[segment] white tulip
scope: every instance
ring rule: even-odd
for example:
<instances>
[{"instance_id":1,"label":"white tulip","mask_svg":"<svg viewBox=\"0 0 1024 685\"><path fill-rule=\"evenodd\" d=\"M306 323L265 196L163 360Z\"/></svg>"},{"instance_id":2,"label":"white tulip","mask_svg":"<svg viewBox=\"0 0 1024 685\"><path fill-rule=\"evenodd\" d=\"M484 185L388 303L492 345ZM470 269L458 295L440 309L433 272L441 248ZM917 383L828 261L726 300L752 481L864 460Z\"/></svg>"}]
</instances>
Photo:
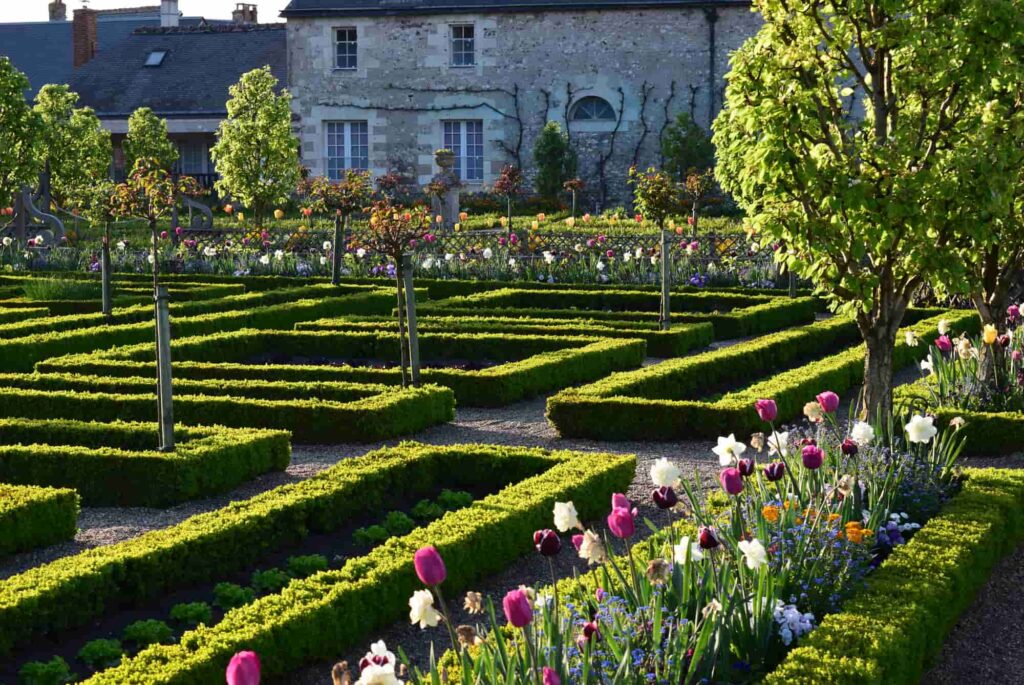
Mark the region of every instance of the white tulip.
<instances>
[{"instance_id":1,"label":"white tulip","mask_svg":"<svg viewBox=\"0 0 1024 685\"><path fill-rule=\"evenodd\" d=\"M873 427L868 423L863 421L859 421L854 424L851 430L850 436L854 442L861 446L865 446L874 440L875 434Z\"/></svg>"},{"instance_id":2,"label":"white tulip","mask_svg":"<svg viewBox=\"0 0 1024 685\"><path fill-rule=\"evenodd\" d=\"M326 251L330 251L332 247L332 243L329 241L325 241L323 244L323 250Z\"/></svg>"},{"instance_id":3,"label":"white tulip","mask_svg":"<svg viewBox=\"0 0 1024 685\"><path fill-rule=\"evenodd\" d=\"M259 260L260 264L265 265L269 265L270 263L270 257L268 254L264 254L260 256Z\"/></svg>"},{"instance_id":4,"label":"white tulip","mask_svg":"<svg viewBox=\"0 0 1024 685\"><path fill-rule=\"evenodd\" d=\"M492 258L493 254L493 252L491 248L485 248L482 254L483 258L488 260Z\"/></svg>"},{"instance_id":5,"label":"white tulip","mask_svg":"<svg viewBox=\"0 0 1024 685\"><path fill-rule=\"evenodd\" d=\"M557 530L563 533L575 528L582 529L574 503L570 502L556 502L553 509L554 523Z\"/></svg>"},{"instance_id":6,"label":"white tulip","mask_svg":"<svg viewBox=\"0 0 1024 685\"><path fill-rule=\"evenodd\" d=\"M359 679L353 685L403 685L403 681L399 680L395 675L394 669L393 665L378 666L372 663L361 669Z\"/></svg>"},{"instance_id":7,"label":"white tulip","mask_svg":"<svg viewBox=\"0 0 1024 685\"><path fill-rule=\"evenodd\" d=\"M204 255L207 257L216 257L217 253L216 247L208 246L204 248Z\"/></svg>"},{"instance_id":8,"label":"white tulip","mask_svg":"<svg viewBox=\"0 0 1024 685\"><path fill-rule=\"evenodd\" d=\"M701 561L704 557L703 551L699 544L691 541L688 536L684 536L679 544L674 547L674 559L677 564L684 565L689 561Z\"/></svg>"},{"instance_id":9,"label":"white tulip","mask_svg":"<svg viewBox=\"0 0 1024 685\"><path fill-rule=\"evenodd\" d=\"M549 251L543 251L543 258L547 264L552 264L555 260L555 256Z\"/></svg>"},{"instance_id":10,"label":"white tulip","mask_svg":"<svg viewBox=\"0 0 1024 685\"><path fill-rule=\"evenodd\" d=\"M938 324L938 331L940 335L945 335L949 333L950 327L950 322L946 319L941 319Z\"/></svg>"},{"instance_id":11,"label":"white tulip","mask_svg":"<svg viewBox=\"0 0 1024 685\"><path fill-rule=\"evenodd\" d=\"M734 460L739 459L747 447L742 443L737 441L734 434L730 434L727 438L721 437L717 437L717 446L712 449L715 454L719 456L720 466L729 466Z\"/></svg>"},{"instance_id":12,"label":"white tulip","mask_svg":"<svg viewBox=\"0 0 1024 685\"><path fill-rule=\"evenodd\" d=\"M116 245L117 249L123 251L126 249L126 243L123 241L119 241Z\"/></svg>"},{"instance_id":13,"label":"white tulip","mask_svg":"<svg viewBox=\"0 0 1024 685\"><path fill-rule=\"evenodd\" d=\"M446 262L451 262L454 258L454 254L452 253L446 253L444 257Z\"/></svg>"},{"instance_id":14,"label":"white tulip","mask_svg":"<svg viewBox=\"0 0 1024 685\"><path fill-rule=\"evenodd\" d=\"M588 530L583 533L583 539L578 552L580 558L585 560L591 565L604 563L608 558L607 551L601 537L592 531Z\"/></svg>"},{"instance_id":15,"label":"white tulip","mask_svg":"<svg viewBox=\"0 0 1024 685\"><path fill-rule=\"evenodd\" d=\"M428 627L436 627L441 619L441 615L433 606L434 601L433 596L429 590L417 590L412 596L409 601L410 611L409 615L411 624L418 624L421 629Z\"/></svg>"},{"instance_id":16,"label":"white tulip","mask_svg":"<svg viewBox=\"0 0 1024 685\"><path fill-rule=\"evenodd\" d=\"M274 259L278 261L280 261L284 259L285 254L283 250L276 250L274 253Z\"/></svg>"},{"instance_id":17,"label":"white tulip","mask_svg":"<svg viewBox=\"0 0 1024 685\"><path fill-rule=\"evenodd\" d=\"M427 257L422 263L422 268L430 270L434 265L434 259L431 257Z\"/></svg>"},{"instance_id":18,"label":"white tulip","mask_svg":"<svg viewBox=\"0 0 1024 685\"><path fill-rule=\"evenodd\" d=\"M321 265L326 265L327 263L327 259L326 257L321 255L319 259L320 266Z\"/></svg>"},{"instance_id":19,"label":"white tulip","mask_svg":"<svg viewBox=\"0 0 1024 685\"><path fill-rule=\"evenodd\" d=\"M934 424L934 418L915 414L905 428L909 441L913 443L927 444L934 438L938 431Z\"/></svg>"},{"instance_id":20,"label":"white tulip","mask_svg":"<svg viewBox=\"0 0 1024 685\"><path fill-rule=\"evenodd\" d=\"M515 259L513 258L509 258L508 262L508 266L512 269L516 269L517 263Z\"/></svg>"},{"instance_id":21,"label":"white tulip","mask_svg":"<svg viewBox=\"0 0 1024 685\"><path fill-rule=\"evenodd\" d=\"M149 264L154 264L155 260L155 258L153 254L152 253L147 256L147 260Z\"/></svg>"},{"instance_id":22,"label":"white tulip","mask_svg":"<svg viewBox=\"0 0 1024 685\"><path fill-rule=\"evenodd\" d=\"M6 236L2 239L2 243L4 247L9 247L12 243L13 241L11 237L7 236Z\"/></svg>"},{"instance_id":23,"label":"white tulip","mask_svg":"<svg viewBox=\"0 0 1024 685\"><path fill-rule=\"evenodd\" d=\"M596 265L596 269L598 272L602 272L606 267L605 263L601 261L598 261Z\"/></svg>"},{"instance_id":24,"label":"white tulip","mask_svg":"<svg viewBox=\"0 0 1024 685\"><path fill-rule=\"evenodd\" d=\"M743 554L745 562L748 568L752 570L756 570L762 565L767 564L767 552L762 543L757 538L749 541L743 540L738 543L738 547Z\"/></svg>"},{"instance_id":25,"label":"white tulip","mask_svg":"<svg viewBox=\"0 0 1024 685\"><path fill-rule=\"evenodd\" d=\"M666 458L659 458L651 467L650 472L653 483L658 487L672 487L679 479L681 475L681 470Z\"/></svg>"}]
</instances>

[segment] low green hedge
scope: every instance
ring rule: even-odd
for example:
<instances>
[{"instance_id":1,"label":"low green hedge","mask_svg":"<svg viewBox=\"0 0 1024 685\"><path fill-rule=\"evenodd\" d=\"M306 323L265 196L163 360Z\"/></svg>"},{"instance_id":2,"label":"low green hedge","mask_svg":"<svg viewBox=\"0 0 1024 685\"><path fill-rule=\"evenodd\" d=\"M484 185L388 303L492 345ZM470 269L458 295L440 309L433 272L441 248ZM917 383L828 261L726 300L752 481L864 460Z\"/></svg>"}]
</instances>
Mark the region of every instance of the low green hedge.
<instances>
[{"instance_id":1,"label":"low green hedge","mask_svg":"<svg viewBox=\"0 0 1024 685\"><path fill-rule=\"evenodd\" d=\"M898 407L936 416L936 424L945 427L955 418L962 418L966 423L958 430L966 439L964 449L965 454L975 456L983 455L988 456L1010 454L1024 451L1024 413L1012 411L1002 412L986 412L962 410L951 407L936 407L931 404L931 395L925 386L926 380L899 387L894 390L894 403Z\"/></svg>"},{"instance_id":2,"label":"low green hedge","mask_svg":"<svg viewBox=\"0 0 1024 685\"><path fill-rule=\"evenodd\" d=\"M282 673L308 659L333 653L341 646L360 641L407 610L407 600L416 581L412 568L412 551L423 544L435 544L445 557L449 571L448 588L454 589L499 570L532 547L532 531L547 524L554 501L578 501L583 517L600 515L610 493L625 489L635 471L635 457L616 454L562 452L486 445L435 446L407 443L341 462L306 481L288 485L125 542L85 551L10 577L0 585L0 655L46 632L57 637L61 630L88 623L111 607L128 606L173 590L248 569L270 551L297 544L312 532L328 532L393 503L396 491L414 500L442 488L505 488L406 536L392 539L366 556L350 560L343 569L292 582L284 591L230 612L219 625L190 632L165 655L148 649L119 668L98 675L96 682L137 683L171 682L166 666L175 662L173 682L218 682L239 641L259 652L266 673Z\"/></svg>"},{"instance_id":3,"label":"low green hedge","mask_svg":"<svg viewBox=\"0 0 1024 685\"><path fill-rule=\"evenodd\" d=\"M282 431L271 431L252 428L241 430L220 427L175 429L176 449L173 453L158 452L156 424L132 423L95 423L65 420L0 418L0 483L69 487L77 490L84 503L91 506L167 506L193 498L227 491L259 474L274 470L285 470L290 460L289 433ZM22 404L45 404L44 393L21 390Z\"/></svg>"},{"instance_id":4,"label":"low green hedge","mask_svg":"<svg viewBox=\"0 0 1024 685\"><path fill-rule=\"evenodd\" d=\"M635 290L598 288L586 289L521 289L512 287L482 292L471 295L453 298L430 304L428 309L435 311L449 308L516 309L531 308L597 310L602 311L659 312L660 292ZM763 304L775 298L763 296L715 291L699 291L686 293L674 292L671 301L672 311L710 313Z\"/></svg>"},{"instance_id":5,"label":"low green hedge","mask_svg":"<svg viewBox=\"0 0 1024 685\"><path fill-rule=\"evenodd\" d=\"M54 316L77 315L101 312L101 301L99 297L84 300L54 299L36 300L24 297L0 300L0 306L15 308L30 308L45 307ZM203 301L223 298L244 293L245 289L243 284L210 284L176 283L169 286L169 294L172 300L178 302ZM153 303L152 288L148 289L140 285L114 289L113 303L115 307L129 307Z\"/></svg>"},{"instance_id":6,"label":"low green hedge","mask_svg":"<svg viewBox=\"0 0 1024 685\"><path fill-rule=\"evenodd\" d=\"M72 539L77 531L77 519L79 508L79 498L74 490L43 487L15 485L0 483L0 556L28 550Z\"/></svg>"},{"instance_id":7,"label":"low green hedge","mask_svg":"<svg viewBox=\"0 0 1024 685\"><path fill-rule=\"evenodd\" d=\"M646 355L646 345L642 339L608 339L580 336L527 336L443 333L432 333L419 336L421 360L486 360L504 363L480 370L449 368L423 368L421 382L451 387L460 406L499 406L576 384L589 382L618 370L640 367ZM288 380L294 382L340 381L396 385L400 383L400 369L344 366L245 363L254 356L267 353L336 357L397 362L399 350L397 332L355 332L243 330L177 340L171 345L176 378ZM95 354L52 359L38 365L38 371L67 372L94 375L155 377L152 345L143 344Z\"/></svg>"},{"instance_id":8,"label":"low green hedge","mask_svg":"<svg viewBox=\"0 0 1024 685\"><path fill-rule=\"evenodd\" d=\"M40 319L49 316L50 312L48 308L44 307L18 308L6 308L0 302L0 327L8 324L35 319Z\"/></svg>"},{"instance_id":9,"label":"low green hedge","mask_svg":"<svg viewBox=\"0 0 1024 685\"><path fill-rule=\"evenodd\" d=\"M310 444L333 444L347 442L370 442L407 435L454 418L455 397L451 389L435 385L404 389L399 387L338 382L273 382L258 380L194 380L177 378L172 382L174 419L186 425L206 425L212 423L235 428L260 427L290 431L295 441ZM146 421L157 415L153 379L142 377L91 376L72 374L0 374L0 414L25 417L76 416L99 421L127 420Z\"/></svg>"},{"instance_id":10,"label":"low green hedge","mask_svg":"<svg viewBox=\"0 0 1024 685\"><path fill-rule=\"evenodd\" d=\"M673 360L632 372L617 374L587 386L565 390L548 399L547 415L562 437L580 437L611 440L649 439L666 440L753 432L764 428L753 408L755 400L768 397L776 401L781 422L799 417L806 402L824 389L841 393L863 382L864 345L848 346L860 337L851 321L833 319L802 328L787 331L696 356ZM899 369L915 362L922 348L908 348L901 334L896 346L893 368ZM958 329L977 330L978 318L970 312L958 311L940 315ZM715 397L715 389L749 381L779 368L786 369L771 377ZM911 326L923 340L934 334L939 317L929 318ZM831 355L793 368L794 363ZM914 312L908 320L914 321L922 313Z\"/></svg>"},{"instance_id":11,"label":"low green hedge","mask_svg":"<svg viewBox=\"0 0 1024 685\"><path fill-rule=\"evenodd\" d=\"M667 331L660 330L657 323L625 322L604 322L585 319L529 319L502 317L437 317L419 318L418 331L422 333L448 332L529 335L584 335L597 337L643 339L647 344L647 354L652 357L665 358L676 357L707 346L713 341L713 329L710 323L678 325ZM364 331L379 330L391 325L391 319L384 317L347 317L297 323L295 330L328 331Z\"/></svg>"},{"instance_id":12,"label":"low green hedge","mask_svg":"<svg viewBox=\"0 0 1024 685\"><path fill-rule=\"evenodd\" d=\"M962 490L904 546L898 547L880 569L870 576L867 588L846 602L841 612L827 616L765 681L770 685L819 685L823 683L841 683L845 685L917 685L951 629L982 588L997 561L1024 541L1024 471L968 468Z\"/></svg>"}]
</instances>

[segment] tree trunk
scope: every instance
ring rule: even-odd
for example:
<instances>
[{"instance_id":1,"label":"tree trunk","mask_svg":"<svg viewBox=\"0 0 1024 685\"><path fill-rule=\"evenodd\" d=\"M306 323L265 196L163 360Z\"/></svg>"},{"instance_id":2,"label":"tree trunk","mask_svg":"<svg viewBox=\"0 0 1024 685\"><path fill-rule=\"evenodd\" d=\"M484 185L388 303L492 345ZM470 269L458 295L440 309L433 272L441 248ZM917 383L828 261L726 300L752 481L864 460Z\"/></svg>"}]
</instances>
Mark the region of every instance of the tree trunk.
<instances>
[{"instance_id":1,"label":"tree trunk","mask_svg":"<svg viewBox=\"0 0 1024 685\"><path fill-rule=\"evenodd\" d=\"M401 379L403 389L409 386L408 368L409 366L409 353L407 345L405 318L404 275L401 263L401 258L399 258L396 265L397 299L399 331L400 355Z\"/></svg>"},{"instance_id":2,"label":"tree trunk","mask_svg":"<svg viewBox=\"0 0 1024 685\"><path fill-rule=\"evenodd\" d=\"M873 329L865 338L867 353L865 358L864 381L861 398L861 418L866 421L881 420L884 427L885 421L892 413L893 355L895 344L895 336L888 333L887 326Z\"/></svg>"}]
</instances>

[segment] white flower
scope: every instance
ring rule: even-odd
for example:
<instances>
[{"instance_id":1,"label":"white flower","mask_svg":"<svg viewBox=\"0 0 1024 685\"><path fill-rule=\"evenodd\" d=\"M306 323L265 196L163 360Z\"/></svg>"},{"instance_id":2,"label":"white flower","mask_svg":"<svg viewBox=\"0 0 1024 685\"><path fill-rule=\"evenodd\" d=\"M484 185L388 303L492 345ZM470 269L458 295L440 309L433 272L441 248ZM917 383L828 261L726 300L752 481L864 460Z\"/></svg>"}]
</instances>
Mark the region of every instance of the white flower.
<instances>
[{"instance_id":1,"label":"white flower","mask_svg":"<svg viewBox=\"0 0 1024 685\"><path fill-rule=\"evenodd\" d=\"M430 591L425 589L414 592L409 601L410 611L409 617L412 624L418 624L422 630L428 627L436 627L440 621L441 615L433 606L434 599Z\"/></svg>"},{"instance_id":2,"label":"white flower","mask_svg":"<svg viewBox=\"0 0 1024 685\"><path fill-rule=\"evenodd\" d=\"M905 334L905 341L908 346L915 347L919 344L919 340L915 332L911 330L907 330Z\"/></svg>"},{"instance_id":3,"label":"white flower","mask_svg":"<svg viewBox=\"0 0 1024 685\"><path fill-rule=\"evenodd\" d=\"M727 466L740 457L746 449L746 445L740 442L736 441L734 434L730 434L728 438L722 437L717 437L717 446L712 449L715 454L719 456L720 466Z\"/></svg>"},{"instance_id":4,"label":"white flower","mask_svg":"<svg viewBox=\"0 0 1024 685\"><path fill-rule=\"evenodd\" d=\"M659 458L652 466L650 470L651 477L654 484L659 487L672 487L679 479L681 475L681 470L666 458Z\"/></svg>"},{"instance_id":5,"label":"white flower","mask_svg":"<svg viewBox=\"0 0 1024 685\"><path fill-rule=\"evenodd\" d=\"M873 427L869 423L862 421L857 421L851 429L850 435L853 441L863 447L873 441L875 434Z\"/></svg>"},{"instance_id":6,"label":"white flower","mask_svg":"<svg viewBox=\"0 0 1024 685\"><path fill-rule=\"evenodd\" d=\"M643 248L641 247L637 247L635 251L635 256L638 260L639 259L643 256Z\"/></svg>"},{"instance_id":7,"label":"white flower","mask_svg":"<svg viewBox=\"0 0 1024 685\"><path fill-rule=\"evenodd\" d=\"M922 372L930 375L933 371L933 359L931 354L929 354L926 360L925 360L920 363L920 367Z\"/></svg>"},{"instance_id":8,"label":"white flower","mask_svg":"<svg viewBox=\"0 0 1024 685\"><path fill-rule=\"evenodd\" d=\"M269 265L270 263L270 257L268 254L264 254L260 256L259 260L260 264L265 265Z\"/></svg>"},{"instance_id":9,"label":"white flower","mask_svg":"<svg viewBox=\"0 0 1024 685\"><path fill-rule=\"evenodd\" d=\"M623 255L623 260L625 263L629 263L632 259L632 253L631 253L627 251Z\"/></svg>"},{"instance_id":10,"label":"white flower","mask_svg":"<svg viewBox=\"0 0 1024 685\"><path fill-rule=\"evenodd\" d=\"M676 563L683 565L687 562L687 553L689 561L700 561L704 558L703 551L698 543L692 542L688 536L684 536L679 544L673 548L674 554L674 559Z\"/></svg>"},{"instance_id":11,"label":"white flower","mask_svg":"<svg viewBox=\"0 0 1024 685\"><path fill-rule=\"evenodd\" d=\"M605 263L602 261L598 261L595 268L598 272L602 272L606 267Z\"/></svg>"},{"instance_id":12,"label":"white flower","mask_svg":"<svg viewBox=\"0 0 1024 685\"><path fill-rule=\"evenodd\" d=\"M578 553L580 558L588 561L588 564L600 564L605 562L608 558L605 546L601 538L594 531L587 530L582 535L582 541Z\"/></svg>"},{"instance_id":13,"label":"white flower","mask_svg":"<svg viewBox=\"0 0 1024 685\"><path fill-rule=\"evenodd\" d=\"M762 543L757 538L749 541L743 540L738 543L738 547L743 554L745 562L748 568L755 571L761 565L767 564L767 553Z\"/></svg>"},{"instance_id":14,"label":"white flower","mask_svg":"<svg viewBox=\"0 0 1024 685\"><path fill-rule=\"evenodd\" d=\"M327 263L327 259L325 256L321 255L319 259L320 266L321 265L326 265Z\"/></svg>"},{"instance_id":15,"label":"white flower","mask_svg":"<svg viewBox=\"0 0 1024 685\"><path fill-rule=\"evenodd\" d=\"M544 609L553 605L553 596L548 594L538 594L534 602L534 608L539 612L543 612Z\"/></svg>"},{"instance_id":16,"label":"white flower","mask_svg":"<svg viewBox=\"0 0 1024 685\"><path fill-rule=\"evenodd\" d=\"M326 251L330 251L332 247L332 245L331 241L325 241L323 244L323 250Z\"/></svg>"},{"instance_id":17,"label":"white flower","mask_svg":"<svg viewBox=\"0 0 1024 685\"><path fill-rule=\"evenodd\" d=\"M118 241L116 245L117 249L123 251L126 249L126 243L122 240L123 241Z\"/></svg>"},{"instance_id":18,"label":"white flower","mask_svg":"<svg viewBox=\"0 0 1024 685\"><path fill-rule=\"evenodd\" d=\"M778 454L783 457L789 456L789 432L773 432L768 439L769 454Z\"/></svg>"},{"instance_id":19,"label":"white flower","mask_svg":"<svg viewBox=\"0 0 1024 685\"><path fill-rule=\"evenodd\" d=\"M508 262L508 266L513 269L515 269L517 265L517 261L513 258L509 258Z\"/></svg>"},{"instance_id":20,"label":"white flower","mask_svg":"<svg viewBox=\"0 0 1024 685\"><path fill-rule=\"evenodd\" d=\"M454 254L452 253L446 253L444 258L446 262L451 262L454 258Z\"/></svg>"},{"instance_id":21,"label":"white flower","mask_svg":"<svg viewBox=\"0 0 1024 685\"><path fill-rule=\"evenodd\" d=\"M285 255L284 251L279 249L274 252L274 259L278 261L279 261L283 260Z\"/></svg>"},{"instance_id":22,"label":"white flower","mask_svg":"<svg viewBox=\"0 0 1024 685\"><path fill-rule=\"evenodd\" d=\"M388 650L384 641L380 640L371 645L369 653L368 651L361 662L382 666L389 664L393 666L396 662L395 654Z\"/></svg>"},{"instance_id":23,"label":"white flower","mask_svg":"<svg viewBox=\"0 0 1024 685\"><path fill-rule=\"evenodd\" d=\"M353 685L403 685L403 681L399 680L395 675L394 666L390 664L384 666L380 666L371 663L361 670L360 677Z\"/></svg>"},{"instance_id":24,"label":"white flower","mask_svg":"<svg viewBox=\"0 0 1024 685\"><path fill-rule=\"evenodd\" d=\"M544 251L543 256L545 263L550 265L555 261L555 257L553 253L549 251Z\"/></svg>"},{"instance_id":25,"label":"white flower","mask_svg":"<svg viewBox=\"0 0 1024 685\"><path fill-rule=\"evenodd\" d=\"M203 252L206 257L215 257L217 254L217 249L212 246L208 246L204 248Z\"/></svg>"},{"instance_id":26,"label":"white flower","mask_svg":"<svg viewBox=\"0 0 1024 685\"><path fill-rule=\"evenodd\" d=\"M5 236L2 240L2 242L3 246L8 247L12 244L13 241L11 237L7 236Z\"/></svg>"},{"instance_id":27,"label":"white flower","mask_svg":"<svg viewBox=\"0 0 1024 685\"><path fill-rule=\"evenodd\" d=\"M926 417L919 414L915 414L905 428L909 440L913 443L921 443L925 444L931 441L938 431L934 424L934 419L931 417Z\"/></svg>"},{"instance_id":28,"label":"white flower","mask_svg":"<svg viewBox=\"0 0 1024 685\"><path fill-rule=\"evenodd\" d=\"M151 253L147 256L147 260L149 264L154 264L155 260L155 256Z\"/></svg>"},{"instance_id":29,"label":"white flower","mask_svg":"<svg viewBox=\"0 0 1024 685\"><path fill-rule=\"evenodd\" d=\"M945 335L949 333L950 327L950 322L946 319L941 319L938 324L938 331L940 335Z\"/></svg>"},{"instance_id":30,"label":"white flower","mask_svg":"<svg viewBox=\"0 0 1024 685\"><path fill-rule=\"evenodd\" d=\"M367 251L363 248L359 248L356 250L356 254L357 258L361 259L365 257L367 253Z\"/></svg>"},{"instance_id":31,"label":"white flower","mask_svg":"<svg viewBox=\"0 0 1024 685\"><path fill-rule=\"evenodd\" d=\"M434 265L434 259L431 257L427 257L422 263L422 268L430 270Z\"/></svg>"},{"instance_id":32,"label":"white flower","mask_svg":"<svg viewBox=\"0 0 1024 685\"><path fill-rule=\"evenodd\" d=\"M579 243L576 243L574 247L575 251L579 253L582 253L584 249L583 245Z\"/></svg>"},{"instance_id":33,"label":"white flower","mask_svg":"<svg viewBox=\"0 0 1024 685\"><path fill-rule=\"evenodd\" d=\"M491 248L485 248L482 253L483 258L488 260L492 258L493 254L493 252Z\"/></svg>"},{"instance_id":34,"label":"white flower","mask_svg":"<svg viewBox=\"0 0 1024 685\"><path fill-rule=\"evenodd\" d=\"M582 529L574 503L570 502L556 502L553 509L554 523L557 530L563 533L575 528Z\"/></svg>"},{"instance_id":35,"label":"white flower","mask_svg":"<svg viewBox=\"0 0 1024 685\"><path fill-rule=\"evenodd\" d=\"M35 240L35 244L37 245L41 245L45 243L46 241L45 237L40 234L36 236Z\"/></svg>"},{"instance_id":36,"label":"white flower","mask_svg":"<svg viewBox=\"0 0 1024 685\"><path fill-rule=\"evenodd\" d=\"M658 257L656 256L652 256L651 255L650 260L651 265L657 265L658 261Z\"/></svg>"}]
</instances>

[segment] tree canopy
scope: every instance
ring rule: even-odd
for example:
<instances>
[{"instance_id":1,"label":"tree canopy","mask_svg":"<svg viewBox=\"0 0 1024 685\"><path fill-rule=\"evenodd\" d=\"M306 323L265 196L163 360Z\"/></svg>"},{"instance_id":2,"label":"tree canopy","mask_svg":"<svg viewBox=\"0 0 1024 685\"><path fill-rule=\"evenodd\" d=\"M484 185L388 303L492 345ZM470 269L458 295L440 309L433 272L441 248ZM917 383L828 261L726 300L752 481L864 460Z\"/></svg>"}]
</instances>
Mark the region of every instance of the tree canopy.
<instances>
[{"instance_id":1,"label":"tree canopy","mask_svg":"<svg viewBox=\"0 0 1024 685\"><path fill-rule=\"evenodd\" d=\"M39 170L37 145L40 125L39 119L25 99L25 92L30 86L28 79L23 73L16 69L7 57L0 56L0 206L6 206L21 186L34 184Z\"/></svg>"},{"instance_id":2,"label":"tree canopy","mask_svg":"<svg viewBox=\"0 0 1024 685\"><path fill-rule=\"evenodd\" d=\"M538 194L547 199L555 199L562 190L564 182L576 176L577 158L567 135L558 123L553 121L547 123L539 135L534 147L534 157L536 168L535 184Z\"/></svg>"},{"instance_id":3,"label":"tree canopy","mask_svg":"<svg viewBox=\"0 0 1024 685\"><path fill-rule=\"evenodd\" d=\"M128 121L128 130L124 143L124 153L126 169L133 170L139 159L155 160L162 169L170 170L179 157L177 147L169 140L166 120L160 118L148 107L142 107L133 112Z\"/></svg>"}]
</instances>

